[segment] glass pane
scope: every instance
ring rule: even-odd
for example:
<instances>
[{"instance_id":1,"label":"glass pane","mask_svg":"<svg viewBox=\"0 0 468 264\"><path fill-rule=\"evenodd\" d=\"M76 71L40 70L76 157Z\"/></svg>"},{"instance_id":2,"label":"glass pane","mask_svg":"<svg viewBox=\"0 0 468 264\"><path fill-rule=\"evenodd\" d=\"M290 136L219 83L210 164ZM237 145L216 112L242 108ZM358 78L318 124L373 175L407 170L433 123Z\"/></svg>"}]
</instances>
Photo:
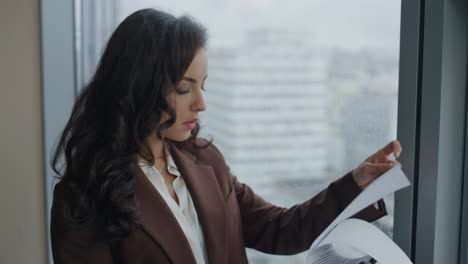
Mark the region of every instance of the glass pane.
<instances>
[{"instance_id":1,"label":"glass pane","mask_svg":"<svg viewBox=\"0 0 468 264\"><path fill-rule=\"evenodd\" d=\"M210 35L208 47L209 63L209 77L206 83L206 95L208 110L203 114L201 135L213 139L224 155L235 175L268 201L286 207L305 201L336 179L355 167L367 157L391 140L396 138L400 12L400 1L357 0L353 1L323 0L318 1L230 0L173 1L169 0L151 1L137 0L102 3L108 7L101 10L113 10L110 20L95 19L89 26L101 30L101 35L83 34L83 52L94 58L83 61L85 69L94 67L105 41L102 36L110 33L122 19L138 9L152 7L177 15L190 14L207 27ZM249 263L304 263L304 254L292 256L272 256L248 249ZM385 198L389 215L374 223L392 237L394 200L393 196ZM95 11L89 13L83 8L83 22L88 14L100 15ZM88 71L84 71L83 80L89 80ZM86 45L95 49L86 52ZM109 20L115 23L109 28Z\"/></svg>"}]
</instances>

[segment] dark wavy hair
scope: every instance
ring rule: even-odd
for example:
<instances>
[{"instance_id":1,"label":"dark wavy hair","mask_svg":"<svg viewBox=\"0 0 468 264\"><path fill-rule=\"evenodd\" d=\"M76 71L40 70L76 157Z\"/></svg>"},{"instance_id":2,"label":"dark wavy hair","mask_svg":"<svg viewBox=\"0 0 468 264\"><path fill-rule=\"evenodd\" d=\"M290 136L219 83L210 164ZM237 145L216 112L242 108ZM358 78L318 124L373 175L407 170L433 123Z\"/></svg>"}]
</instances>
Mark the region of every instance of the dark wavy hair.
<instances>
[{"instance_id":1,"label":"dark wavy hair","mask_svg":"<svg viewBox=\"0 0 468 264\"><path fill-rule=\"evenodd\" d=\"M133 228L141 228L141 222L134 198L137 165L136 156L140 155L145 159L154 163L154 158L146 139L153 133L162 140L160 131L173 125L176 119L176 113L166 101L167 96L171 93L182 79L197 51L206 46L207 36L205 28L193 19L186 16L176 17L164 12L152 9L143 9L128 16L117 28L109 40L93 77L88 85L83 88L75 103L70 117L63 131L53 154L51 165L67 194L67 199L63 201L66 224L72 229L78 229L92 222L97 224L98 239L106 242L113 243L126 237ZM198 123L187 142L195 142L199 129ZM167 113L170 117L167 121L160 123L163 113Z\"/></svg>"}]
</instances>

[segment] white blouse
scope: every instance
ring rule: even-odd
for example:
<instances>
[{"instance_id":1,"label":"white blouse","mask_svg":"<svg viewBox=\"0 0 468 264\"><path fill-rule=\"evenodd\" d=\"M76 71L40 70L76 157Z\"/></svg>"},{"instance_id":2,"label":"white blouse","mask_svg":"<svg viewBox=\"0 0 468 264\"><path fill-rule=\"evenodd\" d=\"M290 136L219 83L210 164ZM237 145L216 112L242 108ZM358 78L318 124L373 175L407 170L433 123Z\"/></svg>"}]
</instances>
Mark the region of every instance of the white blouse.
<instances>
[{"instance_id":1,"label":"white blouse","mask_svg":"<svg viewBox=\"0 0 468 264\"><path fill-rule=\"evenodd\" d=\"M177 178L171 183L179 200L179 204L172 198L165 184L164 179L160 172L155 167L143 162L139 162L140 167L149 179L152 184L163 198L177 220L189 243L196 260L197 264L203 264L208 263L205 241L203 235L202 227L199 222L197 213L191 196L187 188L184 180L181 176L169 152L166 149L166 162L168 171Z\"/></svg>"}]
</instances>

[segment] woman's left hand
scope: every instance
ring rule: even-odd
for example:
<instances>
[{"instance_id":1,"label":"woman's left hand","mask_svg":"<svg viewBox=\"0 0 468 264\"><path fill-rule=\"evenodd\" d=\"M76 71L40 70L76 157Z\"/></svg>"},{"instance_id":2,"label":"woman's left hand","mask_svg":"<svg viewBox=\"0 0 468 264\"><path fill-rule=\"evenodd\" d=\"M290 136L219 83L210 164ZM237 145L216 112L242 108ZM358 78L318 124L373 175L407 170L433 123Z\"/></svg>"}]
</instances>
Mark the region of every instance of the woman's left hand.
<instances>
[{"instance_id":1,"label":"woman's left hand","mask_svg":"<svg viewBox=\"0 0 468 264\"><path fill-rule=\"evenodd\" d=\"M401 165L398 161L394 161L389 158L389 155L393 153L396 158L399 158L402 148L399 141L394 140L368 158L356 168L352 170L352 175L354 179L358 186L362 189L366 188L371 182L384 173L393 167L395 164L401 167Z\"/></svg>"}]
</instances>

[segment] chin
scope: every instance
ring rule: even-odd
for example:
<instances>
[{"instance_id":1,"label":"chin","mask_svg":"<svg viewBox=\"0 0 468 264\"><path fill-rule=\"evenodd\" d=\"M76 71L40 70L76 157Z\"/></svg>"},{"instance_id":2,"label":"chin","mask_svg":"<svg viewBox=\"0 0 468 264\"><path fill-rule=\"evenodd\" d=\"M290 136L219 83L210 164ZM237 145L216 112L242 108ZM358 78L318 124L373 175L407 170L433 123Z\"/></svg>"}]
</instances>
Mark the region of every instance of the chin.
<instances>
[{"instance_id":1,"label":"chin","mask_svg":"<svg viewBox=\"0 0 468 264\"><path fill-rule=\"evenodd\" d=\"M173 135L169 137L166 137L174 141L181 142L189 139L191 135L190 131L189 133L182 133L178 135Z\"/></svg>"}]
</instances>

